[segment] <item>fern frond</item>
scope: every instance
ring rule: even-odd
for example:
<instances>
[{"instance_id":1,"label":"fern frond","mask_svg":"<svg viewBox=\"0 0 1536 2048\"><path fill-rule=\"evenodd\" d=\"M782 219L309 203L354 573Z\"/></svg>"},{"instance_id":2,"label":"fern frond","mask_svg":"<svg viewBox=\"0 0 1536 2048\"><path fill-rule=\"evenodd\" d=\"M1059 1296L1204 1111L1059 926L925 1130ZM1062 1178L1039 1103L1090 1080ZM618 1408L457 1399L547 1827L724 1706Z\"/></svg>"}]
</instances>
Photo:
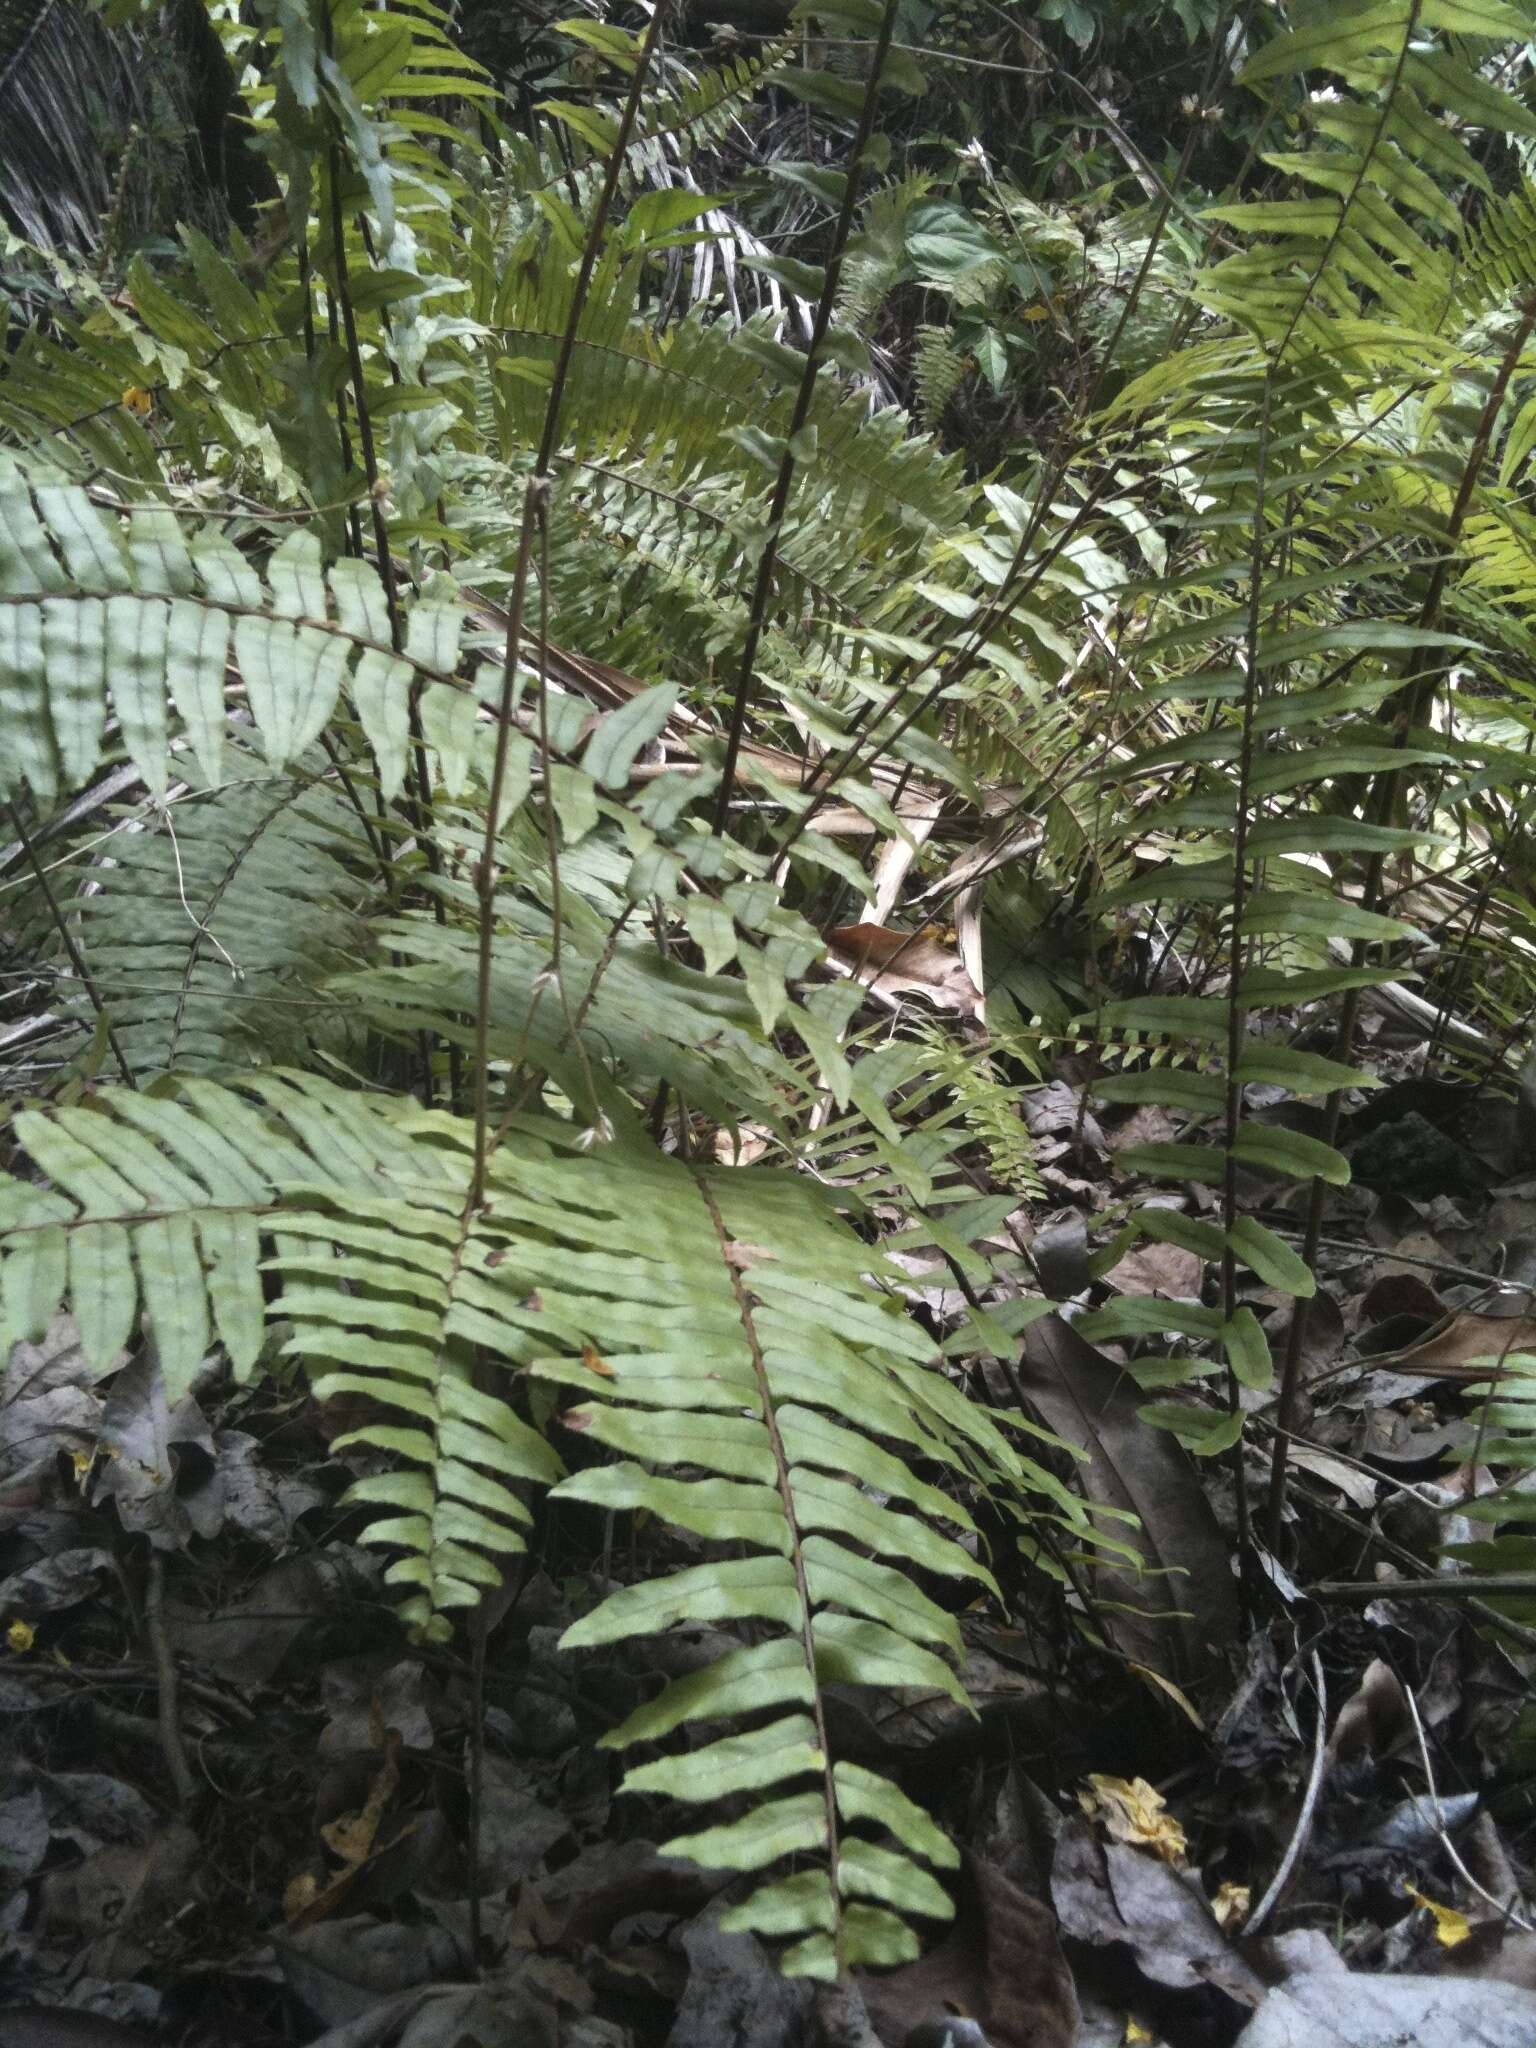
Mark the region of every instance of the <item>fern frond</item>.
<instances>
[{"instance_id":1,"label":"fern frond","mask_svg":"<svg viewBox=\"0 0 1536 2048\"><path fill-rule=\"evenodd\" d=\"M917 1808L872 1773L830 1759L822 1701L828 1685L914 1686L966 1701L953 1669L961 1644L954 1617L912 1579L991 1588L964 1494L999 1484L1069 1502L930 1361L931 1344L871 1278L871 1255L810 1182L770 1171L702 1170L617 1144L574 1159L527 1139L494 1155L481 1204L472 1206L473 1124L294 1074L269 1073L232 1088L180 1078L151 1094L103 1088L86 1104L23 1112L15 1135L47 1188L10 1178L0 1190L0 1286L13 1339L44 1330L67 1291L92 1361L111 1361L144 1306L173 1399L194 1374L214 1333L249 1371L270 1315L322 1398L360 1396L376 1412L347 1439L388 1454L396 1468L358 1480L349 1499L383 1511L362 1537L400 1552L387 1578L409 1589L406 1616L430 1634L497 1579L497 1560L522 1548L530 1484L610 1509L644 1507L693 1534L746 1547L750 1555L618 1592L567 1634L570 1648L700 1622L753 1622L756 1639L661 1693L607 1738L618 1749L741 1714L779 1716L750 1746L739 1736L631 1771L627 1785L693 1803L766 1793L738 1817L674 1839L672 1852L755 1873L796 1858L735 1910L732 1925L794 1940L785 1967L818 1978L915 1954L914 1918L943 1919L951 1909L934 1872L954 1866L955 1853ZM476 1357L584 1396L560 1418L570 1433L620 1457L560 1479L560 1461L499 1392L476 1384ZM271 1269L282 1291L266 1309L260 1274Z\"/></svg>"},{"instance_id":2,"label":"fern frond","mask_svg":"<svg viewBox=\"0 0 1536 2048\"><path fill-rule=\"evenodd\" d=\"M942 324L925 324L918 329L913 371L919 412L929 429L937 429L944 413L965 375L965 357L955 342L951 328Z\"/></svg>"},{"instance_id":3,"label":"fern frond","mask_svg":"<svg viewBox=\"0 0 1536 2048\"><path fill-rule=\"evenodd\" d=\"M216 528L182 523L164 506L137 506L123 523L100 509L80 485L33 471L0 451L0 702L12 743L0 768L0 790L28 787L45 807L88 781L104 757L110 711L124 748L156 795L169 784L173 711L209 783L220 782L227 722L227 670L232 656L268 762L276 769L298 758L329 723L345 686L375 750L384 794L391 797L404 782L409 693L416 682L451 679L462 621L454 607L425 603L413 611L404 655L392 653L383 586L372 566L350 559L325 567L318 535L297 530L271 556L264 575Z\"/></svg>"},{"instance_id":4,"label":"fern frond","mask_svg":"<svg viewBox=\"0 0 1536 2048\"><path fill-rule=\"evenodd\" d=\"M272 778L236 756L245 777L131 817L53 861L52 894L72 927L76 948L136 1079L143 1083L169 1070L207 1072L297 1061L318 1046L339 1050L357 1033L323 985L350 960L361 964L375 949L365 916L379 890L355 816L336 791L301 778ZM19 916L18 947L29 949L54 1010L52 1044L72 1058L90 1041L96 1018L45 907L29 893Z\"/></svg>"},{"instance_id":5,"label":"fern frond","mask_svg":"<svg viewBox=\"0 0 1536 2048\"><path fill-rule=\"evenodd\" d=\"M972 1520L957 1498L918 1477L883 1438L965 1480L986 1454L1008 1456L991 1426L924 1363L925 1342L863 1279L868 1252L834 1222L804 1181L659 1165L618 1175L598 1161L581 1170L581 1214L553 1205L562 1169L533 1178L526 1215L559 1236L562 1285L543 1305L583 1334L589 1357L537 1358L532 1371L589 1397L563 1415L564 1426L619 1451L622 1462L571 1475L554 1495L612 1508L645 1507L705 1538L745 1544L751 1554L614 1594L566 1635L571 1648L689 1623L757 1619L765 1639L669 1687L605 1739L618 1750L748 1711L784 1715L754 1743L750 1771L740 1737L630 1771L626 1785L698 1804L742 1788L767 1798L734 1821L676 1838L668 1848L713 1865L757 1872L792 1856L815 1864L762 1887L730 1915L730 1926L795 1940L784 1961L789 1972L830 1978L850 1963L890 1963L916 1953L911 1917L947 1917L947 1897L924 1865L951 1866L954 1853L919 1813L872 1774L830 1762L821 1701L827 1684L915 1685L965 1699L949 1667L960 1646L954 1619L909 1581L914 1567L962 1585L991 1579L966 1546ZM670 1222L664 1250L649 1224L662 1203Z\"/></svg>"},{"instance_id":6,"label":"fern frond","mask_svg":"<svg viewBox=\"0 0 1536 2048\"><path fill-rule=\"evenodd\" d=\"M1247 236L1245 249L1217 264L1198 288L1209 306L1251 331L1283 344L1300 333L1321 358L1329 354L1331 324L1374 309L1404 329L1434 331L1448 303L1453 278L1444 243L1459 232L1459 217L1442 181L1489 190L1487 175L1462 138L1462 130L1491 126L1506 136L1536 134L1536 121L1516 98L1486 83L1470 53L1473 46L1527 33L1513 8L1480 8L1471 28L1467 11L1425 0L1333 0L1305 11L1247 62L1243 81L1265 91L1321 73L1341 80L1303 103L1316 137L1308 148L1272 154L1265 159L1304 189L1297 196L1214 207L1207 215ZM1467 31L1454 41L1429 38L1436 31Z\"/></svg>"}]
</instances>

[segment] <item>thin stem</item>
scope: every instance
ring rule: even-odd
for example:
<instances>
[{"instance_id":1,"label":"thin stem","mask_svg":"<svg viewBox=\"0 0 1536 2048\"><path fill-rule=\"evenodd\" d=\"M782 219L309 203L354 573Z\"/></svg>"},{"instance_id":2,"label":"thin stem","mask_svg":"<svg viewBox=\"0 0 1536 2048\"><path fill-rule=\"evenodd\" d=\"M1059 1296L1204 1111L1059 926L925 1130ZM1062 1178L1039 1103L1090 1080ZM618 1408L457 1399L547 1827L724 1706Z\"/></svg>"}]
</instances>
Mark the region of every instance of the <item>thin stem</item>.
<instances>
[{"instance_id":1,"label":"thin stem","mask_svg":"<svg viewBox=\"0 0 1536 2048\"><path fill-rule=\"evenodd\" d=\"M368 404L357 323L350 282L341 191L342 154L335 133L333 115L333 131L327 153L334 288L330 299L340 310L369 501L377 567L384 593L391 645L396 655L404 651L405 635L371 414ZM441 857L433 827L432 790L418 708L419 678L411 687L408 712L411 742L411 782L407 810L431 875L441 873ZM424 1031L420 1036L423 1070L422 1097L429 1106L434 1094L430 1038ZM433 891L434 919L440 927L446 927L446 908ZM331 41L330 12L325 13L326 49Z\"/></svg>"},{"instance_id":2,"label":"thin stem","mask_svg":"<svg viewBox=\"0 0 1536 2048\"><path fill-rule=\"evenodd\" d=\"M150 1556L144 1615L146 1635L156 1675L158 1726L162 1752L179 1807L185 1810L196 1798L197 1784L188 1762L180 1726L177 1673L164 1618L164 1555L155 1549Z\"/></svg>"},{"instance_id":3,"label":"thin stem","mask_svg":"<svg viewBox=\"0 0 1536 2048\"><path fill-rule=\"evenodd\" d=\"M1259 646L1266 551L1265 508L1273 387L1272 373L1265 371L1259 425L1245 655L1246 670L1234 824L1225 1093L1225 1134L1222 1219L1225 1242L1221 1261L1223 1318L1228 1333L1239 1308L1237 1258L1231 1238L1239 1220L1237 1145L1242 1121L1243 1087L1240 1071L1247 1021L1243 987L1247 948L1243 933L1248 881L1246 869L1254 753L1254 722L1260 688ZM1240 1434L1231 1451L1240 1555L1246 1572L1252 1544L1243 1438ZM1240 1383L1228 1351L1226 1385L1229 1415L1240 1413Z\"/></svg>"},{"instance_id":4,"label":"thin stem","mask_svg":"<svg viewBox=\"0 0 1536 2048\"><path fill-rule=\"evenodd\" d=\"M483 1600L477 1604L473 1618L468 1779L468 1845L469 1855L468 1932L471 1968L477 1976L483 1973L483 1930L481 1844L482 1839L485 1738L485 1681L488 1629L486 1608Z\"/></svg>"},{"instance_id":5,"label":"thin stem","mask_svg":"<svg viewBox=\"0 0 1536 2048\"><path fill-rule=\"evenodd\" d=\"M1245 1925L1244 1934L1257 1933L1265 1924L1288 1884L1311 1833L1324 1780L1327 1760L1327 1701L1324 1671L1319 1654L1314 1650L1310 1656L1310 1670L1317 1706L1314 1742L1314 1756L1298 1818L1285 1854L1269 1886Z\"/></svg>"},{"instance_id":6,"label":"thin stem","mask_svg":"<svg viewBox=\"0 0 1536 2048\"><path fill-rule=\"evenodd\" d=\"M351 294L340 186L341 152L333 140L328 150L328 168L335 291L342 322L364 471L368 488L377 567L383 585L392 645L397 653L403 650L404 635L370 410L368 406L355 310Z\"/></svg>"},{"instance_id":7,"label":"thin stem","mask_svg":"<svg viewBox=\"0 0 1536 2048\"><path fill-rule=\"evenodd\" d=\"M665 0L658 0L636 55L633 76L607 162L602 188L589 227L548 394L542 433L532 473L526 483L511 594L493 763L484 837L476 874L478 906L478 957L474 1068L475 1162L465 1211L478 1207L483 1199L490 1144L489 1099L489 1039L495 892L497 879L496 846L517 691L516 681L534 533L550 488L550 473L564 392L593 271L636 120L645 83L665 15Z\"/></svg>"},{"instance_id":8,"label":"thin stem","mask_svg":"<svg viewBox=\"0 0 1536 2048\"><path fill-rule=\"evenodd\" d=\"M883 70L894 32L897 0L886 0L845 178L842 204L834 231L801 378L767 514L767 533L759 560L727 737L724 766L714 821L716 835L725 834L738 759L754 689L755 662L775 577L779 541L796 467L795 444L810 416L823 347L835 304L846 246L857 207L864 156L873 128Z\"/></svg>"}]
</instances>

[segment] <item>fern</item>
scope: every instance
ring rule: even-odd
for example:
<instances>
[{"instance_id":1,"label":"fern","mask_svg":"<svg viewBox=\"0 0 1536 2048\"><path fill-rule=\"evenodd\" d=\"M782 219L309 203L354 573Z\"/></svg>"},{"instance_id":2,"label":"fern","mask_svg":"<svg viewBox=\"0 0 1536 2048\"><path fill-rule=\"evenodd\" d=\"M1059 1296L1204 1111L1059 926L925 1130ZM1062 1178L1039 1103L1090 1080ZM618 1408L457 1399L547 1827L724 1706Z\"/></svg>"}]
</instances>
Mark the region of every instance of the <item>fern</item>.
<instances>
[{"instance_id":1,"label":"fern","mask_svg":"<svg viewBox=\"0 0 1536 2048\"><path fill-rule=\"evenodd\" d=\"M210 783L221 780L227 727L226 668L232 653L239 666L246 706L270 764L279 769L303 754L330 722L345 684L374 746L383 790L391 796L404 782L410 692L428 681L452 680L462 615L434 604L417 608L403 654L391 652L384 588L374 569L353 560L325 566L317 534L301 528L271 554L264 578L224 535L196 524L187 535L167 508L136 506L124 524L104 514L76 483L32 473L0 452L0 631L3 635L4 710L12 740L0 786L12 792L25 785L44 806L90 779L104 757L110 710L123 747L155 794L164 793L170 772L172 711Z\"/></svg>"},{"instance_id":2,"label":"fern","mask_svg":"<svg viewBox=\"0 0 1536 2048\"><path fill-rule=\"evenodd\" d=\"M807 1182L770 1172L703 1171L617 1147L586 1159L526 1141L497 1153L480 1207L471 1207L472 1124L294 1074L272 1073L231 1088L180 1078L155 1095L103 1088L87 1105L23 1112L15 1133L50 1188L5 1184L0 1275L12 1341L43 1332L67 1287L92 1362L111 1363L142 1299L172 1400L187 1386L214 1332L244 1372L260 1355L266 1314L313 1377L316 1396L364 1395L380 1415L346 1439L390 1454L397 1468L356 1481L349 1499L373 1511L362 1537L400 1552L387 1578L410 1589L404 1612L430 1635L498 1579L497 1562L523 1549L531 1484L610 1509L648 1508L673 1525L750 1553L620 1591L567 1633L571 1649L688 1622L755 1622L762 1637L664 1691L606 1739L620 1749L702 1723L789 1710L769 1727L630 1772L628 1785L694 1803L745 1793L768 1796L735 1819L673 1841L672 1852L753 1873L796 1858L733 1911L731 1925L796 1940L784 1967L818 1977L915 1954L912 1918L944 1918L951 1909L931 1869L952 1867L955 1852L907 1799L871 1772L830 1760L821 1696L828 1684L910 1685L965 1698L951 1667L960 1647L955 1620L908 1576L990 1587L961 1492L998 1483L1071 1505L928 1361L928 1344L871 1282L869 1254ZM569 1476L476 1359L582 1394L561 1424L621 1458ZM282 1290L264 1313L263 1266L277 1273ZM915 1475L913 1457L949 1480L953 1492Z\"/></svg>"},{"instance_id":3,"label":"fern","mask_svg":"<svg viewBox=\"0 0 1536 2048\"><path fill-rule=\"evenodd\" d=\"M965 360L946 325L929 324L919 328L913 370L918 406L921 416L930 428L936 428L965 376Z\"/></svg>"},{"instance_id":4,"label":"fern","mask_svg":"<svg viewBox=\"0 0 1536 2048\"><path fill-rule=\"evenodd\" d=\"M933 1051L938 1072L953 1090L964 1128L985 1153L992 1179L1022 1200L1040 1197L1044 1191L1036 1170L1030 1136L1019 1110L1017 1089L1002 1077L994 1061L981 1054L969 1054L949 1042L935 1027L918 1024L917 1031Z\"/></svg>"},{"instance_id":5,"label":"fern","mask_svg":"<svg viewBox=\"0 0 1536 2048\"><path fill-rule=\"evenodd\" d=\"M301 779L271 778L253 761L225 756L242 773L220 787L128 817L106 835L84 838L77 852L53 859L52 895L68 908L78 960L110 1017L131 1070L142 1081L175 1069L197 1072L298 1060L323 1047L340 1052L356 1033L325 986L349 957L362 961L375 950L366 915L381 892L356 818L338 791ZM78 1056L96 1027L91 1000L34 889L20 918L17 949L32 954L52 1003L55 1044L65 1057Z\"/></svg>"},{"instance_id":6,"label":"fern","mask_svg":"<svg viewBox=\"0 0 1536 2048\"><path fill-rule=\"evenodd\" d=\"M1127 790L1116 838L1137 851L1130 873L1110 873L1093 906L1106 913L1161 911L1184 936L1180 958L1220 993L1147 996L1103 1006L1084 1030L1159 1034L1200 1058L1197 1070L1127 1072L1098 1084L1105 1100L1175 1106L1185 1126L1176 1140L1122 1152L1119 1163L1154 1178L1203 1181L1222 1190L1215 1222L1144 1207L1128 1228L1194 1250L1217 1270L1220 1304L1182 1310L1114 1300L1079 1326L1087 1336L1138 1337L1173 1327L1212 1346L1228 1367L1227 1413L1160 1403L1147 1414L1207 1453L1239 1445L1239 1385L1263 1393L1273 1377L1266 1337L1238 1290L1241 1270L1305 1302L1326 1189L1348 1180L1348 1165L1328 1140L1251 1119L1244 1098L1250 1081L1331 1099L1362 1080L1349 1060L1360 992L1391 974L1374 956L1413 935L1385 912L1381 880L1389 862L1434 856L1431 835L1401 808L1404 788L1449 758L1424 717L1434 683L1463 641L1446 616L1459 601L1445 552L1467 550L1478 588L1521 579L1497 570L1493 529L1513 540L1519 517L1480 467L1494 407L1515 370L1520 338L1490 337L1479 370L1485 427L1452 458L1435 440L1460 360L1435 331L1447 312L1461 225L1445 181L1487 189L1459 131L1469 124L1523 136L1531 117L1484 82L1459 46L1426 40L1427 30L1520 34L1513 9L1466 10L1404 0L1401 5L1309 8L1250 60L1244 77L1267 95L1328 74L1343 84L1305 102L1307 146L1268 157L1297 195L1211 209L1242 245L1194 282L1201 304L1229 328L1135 379L1109 416L1150 421L1186 467L1169 508L1170 570L1146 589L1164 618L1145 627L1130 661L1143 679L1155 668L1161 742L1126 752L1109 774ZM1338 576L1307 547L1312 524L1369 549L1436 550L1443 566L1414 588ZM1312 1184L1311 1230L1301 1255L1235 1203L1235 1171L1245 1166ZM1344 998L1343 1058L1323 1060L1280 1042L1282 1023L1329 995ZM1432 394L1408 432L1393 414L1427 369ZM1297 1352L1293 1337L1281 1416L1287 1427ZM1136 801L1140 780L1156 781L1158 801Z\"/></svg>"}]
</instances>

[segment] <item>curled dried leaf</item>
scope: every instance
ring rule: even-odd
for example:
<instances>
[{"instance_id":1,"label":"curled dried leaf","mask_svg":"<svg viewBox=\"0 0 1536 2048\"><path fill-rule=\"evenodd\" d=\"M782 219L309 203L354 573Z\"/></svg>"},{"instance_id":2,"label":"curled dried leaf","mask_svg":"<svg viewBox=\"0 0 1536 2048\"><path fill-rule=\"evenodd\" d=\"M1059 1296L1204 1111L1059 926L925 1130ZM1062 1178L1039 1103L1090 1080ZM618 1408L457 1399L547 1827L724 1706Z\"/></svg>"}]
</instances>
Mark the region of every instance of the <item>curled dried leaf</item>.
<instances>
[{"instance_id":1,"label":"curled dried leaf","mask_svg":"<svg viewBox=\"0 0 1536 2048\"><path fill-rule=\"evenodd\" d=\"M1180 1823L1168 1812L1162 1795L1145 1779L1128 1780L1092 1773L1087 1781L1090 1789L1079 1793L1079 1802L1086 1817L1099 1821L1115 1840L1152 1849L1160 1859L1176 1867L1186 1861L1187 1841Z\"/></svg>"}]
</instances>

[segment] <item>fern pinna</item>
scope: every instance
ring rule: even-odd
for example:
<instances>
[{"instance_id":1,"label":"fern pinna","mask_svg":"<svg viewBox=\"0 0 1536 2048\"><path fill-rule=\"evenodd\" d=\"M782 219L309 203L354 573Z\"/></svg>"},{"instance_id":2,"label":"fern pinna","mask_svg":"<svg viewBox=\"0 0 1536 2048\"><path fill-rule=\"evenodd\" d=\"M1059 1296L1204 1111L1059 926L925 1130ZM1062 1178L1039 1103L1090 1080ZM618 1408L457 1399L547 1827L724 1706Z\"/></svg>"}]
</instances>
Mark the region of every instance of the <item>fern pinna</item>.
<instances>
[{"instance_id":1,"label":"fern pinna","mask_svg":"<svg viewBox=\"0 0 1536 2048\"><path fill-rule=\"evenodd\" d=\"M915 1953L913 1922L947 1915L948 1842L893 1784L829 1753L822 1700L829 1684L938 1689L961 1701L955 1617L915 1581L990 1589L963 1491L1038 1489L1071 1513L1071 1498L1017 1454L993 1422L931 1365L929 1343L878 1285L869 1252L807 1181L771 1171L705 1170L615 1145L584 1157L555 1123L497 1150L480 1207L469 1207L474 1135L468 1120L275 1070L235 1087L189 1078L20 1114L15 1137L47 1184L6 1182L1 1274L10 1337L43 1333L67 1290L91 1360L110 1367L143 1306L172 1401L191 1381L215 1337L246 1374L269 1339L305 1363L317 1396L364 1394L377 1412L346 1440L389 1454L391 1469L356 1481L350 1499L377 1511L363 1537L400 1553L387 1571L417 1627L439 1636L525 1545L531 1486L610 1509L641 1509L737 1554L617 1591L566 1634L572 1648L704 1621L746 1627L744 1646L662 1691L604 1739L618 1749L724 1723L730 1730L684 1756L640 1763L625 1783L696 1806L731 1800L736 1817L678 1837L669 1847L712 1866L769 1875L732 1913L731 1925L790 1939L785 1968L821 1977ZM619 1454L562 1477L559 1457L512 1400L515 1372L558 1391L562 1432Z\"/></svg>"}]
</instances>

